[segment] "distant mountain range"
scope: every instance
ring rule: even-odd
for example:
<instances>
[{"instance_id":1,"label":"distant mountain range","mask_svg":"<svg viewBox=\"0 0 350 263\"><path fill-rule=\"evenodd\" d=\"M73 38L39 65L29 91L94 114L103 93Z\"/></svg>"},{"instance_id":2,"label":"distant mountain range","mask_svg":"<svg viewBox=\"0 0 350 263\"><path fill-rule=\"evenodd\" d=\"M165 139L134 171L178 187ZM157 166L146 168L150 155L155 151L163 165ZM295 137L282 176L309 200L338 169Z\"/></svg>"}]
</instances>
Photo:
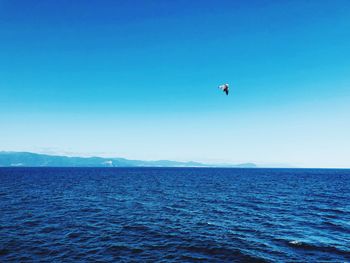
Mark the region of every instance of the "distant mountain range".
<instances>
[{"instance_id":1,"label":"distant mountain range","mask_svg":"<svg viewBox=\"0 0 350 263\"><path fill-rule=\"evenodd\" d=\"M130 160L122 158L113 158L91 157L78 157L58 156L25 152L6 152L2 151L0 154L0 167L226 167L249 168L256 168L257 166L252 163L247 163L235 165L226 164L214 165L195 162L181 162L166 160L150 161L134 160Z\"/></svg>"}]
</instances>

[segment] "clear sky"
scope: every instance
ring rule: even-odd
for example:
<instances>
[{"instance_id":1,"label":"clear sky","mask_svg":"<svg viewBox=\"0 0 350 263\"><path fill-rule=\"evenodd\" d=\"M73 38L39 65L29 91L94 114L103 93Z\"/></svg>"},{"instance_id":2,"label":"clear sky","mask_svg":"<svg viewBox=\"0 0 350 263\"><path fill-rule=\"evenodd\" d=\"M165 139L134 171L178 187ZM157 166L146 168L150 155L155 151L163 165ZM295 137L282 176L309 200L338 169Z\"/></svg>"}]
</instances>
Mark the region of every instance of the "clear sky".
<instances>
[{"instance_id":1,"label":"clear sky","mask_svg":"<svg viewBox=\"0 0 350 263\"><path fill-rule=\"evenodd\" d=\"M253 162L264 165L289 165L301 167L350 167L350 0L238 1L184 1L180 0L108 1L0 0L0 150L27 151L58 154L111 156L150 160L158 159L189 160L211 162ZM218 90L217 86L223 83L231 84L231 92L228 97Z\"/></svg>"}]
</instances>

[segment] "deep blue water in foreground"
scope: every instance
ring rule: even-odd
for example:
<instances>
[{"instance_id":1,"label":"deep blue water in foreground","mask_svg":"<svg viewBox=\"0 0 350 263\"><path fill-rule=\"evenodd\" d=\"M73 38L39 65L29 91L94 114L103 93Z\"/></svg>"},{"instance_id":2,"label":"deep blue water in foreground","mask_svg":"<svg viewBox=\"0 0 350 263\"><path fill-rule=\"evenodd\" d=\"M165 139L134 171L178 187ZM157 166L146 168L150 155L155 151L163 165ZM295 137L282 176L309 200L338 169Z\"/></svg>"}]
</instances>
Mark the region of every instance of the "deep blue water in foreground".
<instances>
[{"instance_id":1,"label":"deep blue water in foreground","mask_svg":"<svg viewBox=\"0 0 350 263\"><path fill-rule=\"evenodd\" d=\"M350 262L350 170L286 169L231 169L191 168L0 168L0 262L156 262L190 262L194 261L225 262Z\"/></svg>"}]
</instances>

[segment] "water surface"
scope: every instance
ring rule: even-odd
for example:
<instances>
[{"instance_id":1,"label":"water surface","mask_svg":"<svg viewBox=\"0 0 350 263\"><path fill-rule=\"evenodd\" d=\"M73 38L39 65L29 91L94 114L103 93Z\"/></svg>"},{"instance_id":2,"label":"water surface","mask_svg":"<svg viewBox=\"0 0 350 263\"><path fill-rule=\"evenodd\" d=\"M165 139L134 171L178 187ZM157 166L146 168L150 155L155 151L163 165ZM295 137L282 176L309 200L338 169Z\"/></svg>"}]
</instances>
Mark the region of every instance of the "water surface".
<instances>
[{"instance_id":1,"label":"water surface","mask_svg":"<svg viewBox=\"0 0 350 263\"><path fill-rule=\"evenodd\" d=\"M131 261L195 262L201 261L220 262L284 262L289 261L312 262L341 262L350 260L350 170L316 169L237 169L191 168L0 168L0 262L7 262L127 262Z\"/></svg>"}]
</instances>

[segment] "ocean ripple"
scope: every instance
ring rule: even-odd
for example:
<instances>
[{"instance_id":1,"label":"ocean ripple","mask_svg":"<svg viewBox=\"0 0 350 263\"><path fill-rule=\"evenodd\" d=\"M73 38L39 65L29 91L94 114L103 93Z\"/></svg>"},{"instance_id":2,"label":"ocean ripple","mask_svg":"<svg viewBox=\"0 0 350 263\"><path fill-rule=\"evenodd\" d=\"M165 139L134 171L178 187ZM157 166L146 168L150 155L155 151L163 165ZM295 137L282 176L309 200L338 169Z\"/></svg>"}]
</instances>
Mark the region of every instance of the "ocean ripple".
<instances>
[{"instance_id":1,"label":"ocean ripple","mask_svg":"<svg viewBox=\"0 0 350 263\"><path fill-rule=\"evenodd\" d=\"M128 262L132 261L151 262L350 262L350 170L314 169L240 169L194 168L0 168L0 262Z\"/></svg>"}]
</instances>

